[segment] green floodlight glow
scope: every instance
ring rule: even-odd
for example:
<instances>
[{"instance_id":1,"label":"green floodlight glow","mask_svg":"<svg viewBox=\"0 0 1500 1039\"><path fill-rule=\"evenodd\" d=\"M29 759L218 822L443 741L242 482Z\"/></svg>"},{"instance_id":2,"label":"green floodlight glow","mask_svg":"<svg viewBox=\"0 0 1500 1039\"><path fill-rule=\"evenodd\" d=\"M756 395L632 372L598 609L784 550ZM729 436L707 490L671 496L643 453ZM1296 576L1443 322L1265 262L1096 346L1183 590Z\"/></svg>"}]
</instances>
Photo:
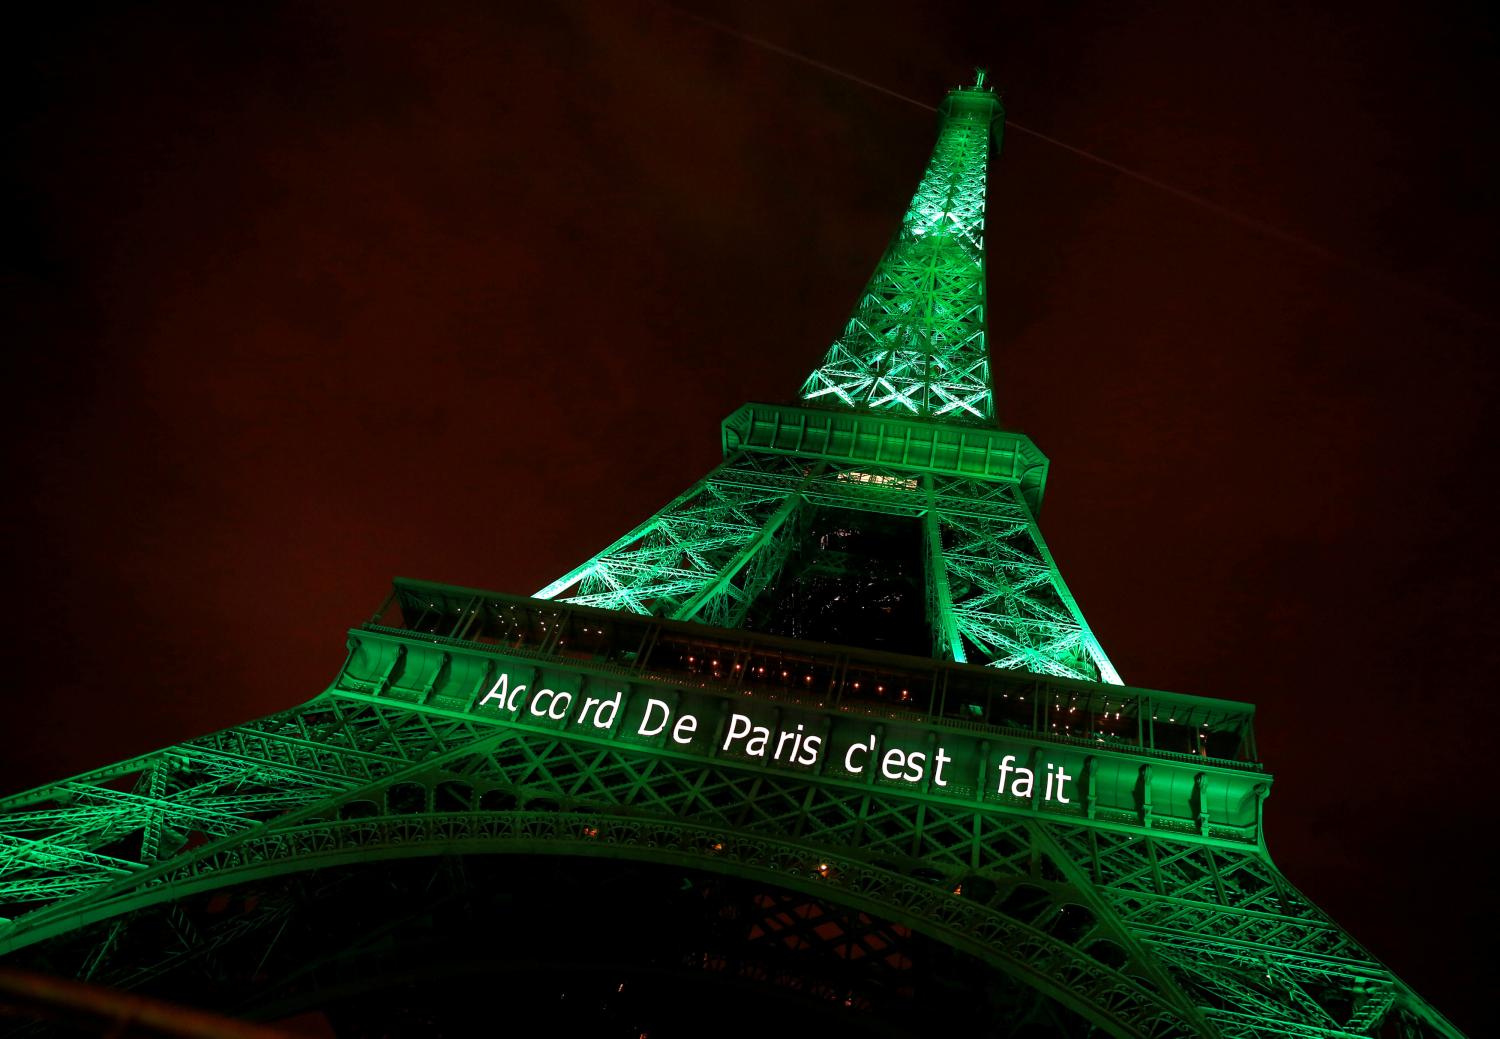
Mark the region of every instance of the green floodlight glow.
<instances>
[{"instance_id":1,"label":"green floodlight glow","mask_svg":"<svg viewBox=\"0 0 1500 1039\"><path fill-rule=\"evenodd\" d=\"M994 407L984 323L985 289L984 213L989 142L1003 110L980 72L975 87L951 91L943 104L937 145L898 232L861 296L845 331L804 385L800 397L810 405L848 411L849 420L803 409L748 405L724 422L725 461L646 522L535 594L541 598L737 628L783 568L796 545L799 522L813 508L828 506L919 518L923 527L927 614L934 654L943 659L1115 684L1121 681L1054 564L1036 521L1048 460L1026 437L993 429Z\"/></svg>"},{"instance_id":2,"label":"green floodlight glow","mask_svg":"<svg viewBox=\"0 0 1500 1039\"><path fill-rule=\"evenodd\" d=\"M1001 117L1001 106L993 92L983 87L983 74L973 89L952 92L940 110L942 122L934 152L899 229L862 294L846 328L802 388L801 398L815 404L956 421L985 422L993 418L994 410L985 327L984 207L991 126Z\"/></svg>"},{"instance_id":3,"label":"green floodlight glow","mask_svg":"<svg viewBox=\"0 0 1500 1039\"><path fill-rule=\"evenodd\" d=\"M645 522L532 597L400 580L376 617L348 633L346 662L326 692L290 710L0 800L0 955L36 956L51 971L123 988L170 976L204 994L250 979L305 977L310 969L279 937L316 896L304 879L365 877L402 857L463 864L472 855L599 857L749 880L759 889L813 899L978 959L996 985L1026 988L1037 1013L1072 1015L1068 1034L1217 1039L1462 1039L1453 1027L1286 880L1266 852L1262 809L1272 781L1256 760L1252 705L1123 686L1064 582L1037 525L1049 461L1025 435L997 429L984 332L984 170L1001 107L982 75L944 100L937 146L915 196L845 330L793 405L746 404L722 422L723 462ZM810 533L826 517L902 536L917 638L932 637L926 657L752 630L748 619L818 542ZM871 556L821 552L818 577L859 588ZM848 936L798 932L853 971ZM231 891L254 892L224 912Z\"/></svg>"}]
</instances>

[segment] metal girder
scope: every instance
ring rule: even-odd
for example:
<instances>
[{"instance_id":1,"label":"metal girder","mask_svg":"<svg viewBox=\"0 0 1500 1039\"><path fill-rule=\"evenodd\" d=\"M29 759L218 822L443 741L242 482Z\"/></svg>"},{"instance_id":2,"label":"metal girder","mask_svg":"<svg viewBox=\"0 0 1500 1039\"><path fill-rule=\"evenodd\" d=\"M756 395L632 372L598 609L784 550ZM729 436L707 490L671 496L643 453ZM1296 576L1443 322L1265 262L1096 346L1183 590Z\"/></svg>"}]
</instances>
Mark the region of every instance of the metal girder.
<instances>
[{"instance_id":1,"label":"metal girder","mask_svg":"<svg viewBox=\"0 0 1500 1039\"><path fill-rule=\"evenodd\" d=\"M801 397L810 402L944 420L984 422L994 413L985 330L984 221L986 170L992 124L1001 114L994 92L978 88L952 93L943 107L939 137L925 174L905 214L899 230L870 279L844 331L802 387Z\"/></svg>"},{"instance_id":2,"label":"metal girder","mask_svg":"<svg viewBox=\"0 0 1500 1039\"><path fill-rule=\"evenodd\" d=\"M86 874L95 881L0 928L0 950L20 948L86 926L130 919L157 905L290 872L397 857L467 854L574 854L683 865L757 878L911 927L988 961L1116 1035L1348 1035L1355 1022L1368 1034L1385 1015L1371 1009L1388 993L1392 1007L1424 1009L1404 987L1291 888L1257 847L1061 824L985 805L938 804L905 790L748 768L733 762L689 760L650 750L527 732L397 700L334 691L300 708L200 742L259 747L268 768L304 754L309 735L325 747L325 796L310 803L297 798L215 840L182 843L170 856L125 875L62 850L45 864L18 871L33 881ZM192 743L160 754L164 814L181 794L203 795L194 764L204 748ZM1328 993L1374 993L1331 1007ZM1434 1023L1425 1034L1456 1035ZM163 950L163 963L185 954Z\"/></svg>"},{"instance_id":3,"label":"metal girder","mask_svg":"<svg viewBox=\"0 0 1500 1039\"><path fill-rule=\"evenodd\" d=\"M0 934L2 950L184 897L281 873L378 858L460 852L592 854L684 864L768 880L917 928L1012 972L1117 1035L1178 1035L1193 1008L1120 971L1039 926L1031 899L1017 916L1002 907L952 893L965 877L1027 878L1039 890L1065 897L1055 883L1033 873L1029 820L935 809L873 790L852 797L846 792L720 765L693 764L492 727L460 735L446 716L405 705L330 694L266 727L291 728L298 713L333 714L347 723L329 732L404 729L428 751L375 779L220 840L180 851L176 857L122 879L105 878L87 894L26 915ZM517 807L484 811L484 798L498 794ZM371 814L351 809L370 804Z\"/></svg>"},{"instance_id":4,"label":"metal girder","mask_svg":"<svg viewBox=\"0 0 1500 1039\"><path fill-rule=\"evenodd\" d=\"M741 624L756 595L776 576L792 547L790 517L801 504L926 517L928 610L934 641L949 659L1115 685L1122 682L1079 610L1046 546L1018 480L933 475L915 466L831 464L820 459L747 450L737 453L627 537L536 594L540 598L665 616L694 617L725 628Z\"/></svg>"},{"instance_id":5,"label":"metal girder","mask_svg":"<svg viewBox=\"0 0 1500 1039\"><path fill-rule=\"evenodd\" d=\"M734 627L740 624L757 596L778 576L794 544L789 521L802 502L800 491L824 466L816 465L806 469L796 489L785 496L776 511L766 518L754 536L684 603L671 613L674 619L698 619L717 626Z\"/></svg>"},{"instance_id":6,"label":"metal girder","mask_svg":"<svg viewBox=\"0 0 1500 1039\"><path fill-rule=\"evenodd\" d=\"M225 839L274 819L282 819L400 769L416 755L426 757L444 740L474 732L473 724L390 719L384 712L341 702L317 702L172 748L143 763L131 791L114 788L131 777L87 775L7 799L0 817L0 831L11 831L11 817L28 838L8 838L0 855L0 919L22 915L82 894L97 898L147 882L159 874L158 863L176 861L187 849ZM155 838L171 837L170 845L148 857L153 820L167 821ZM0 925L0 951L5 948L12 925ZM149 796L154 781L159 796Z\"/></svg>"},{"instance_id":7,"label":"metal girder","mask_svg":"<svg viewBox=\"0 0 1500 1039\"><path fill-rule=\"evenodd\" d=\"M801 392L819 408L748 405L724 422L725 461L653 517L530 599L398 581L399 626L377 620L351 634L349 658L333 689L303 706L0 801L0 954L69 947L77 974L134 986L271 935L270 943L317 895L285 887L225 920L189 912L188 898L407 859L479 855L545 855L630 861L750 879L762 887L756 935L879 955L907 929L975 957L1113 1036L1336 1039L1389 1034L1453 1039L1458 1033L1287 882L1264 852L1260 808L1269 780L1254 761L1250 706L1124 688L1065 584L1035 522L1048 462L1025 436L984 427L994 412L984 330L984 170L999 103L983 85L949 94L934 155L914 199L845 330ZM879 513L891 529L919 520L931 645L941 663L734 631L781 573L819 509ZM579 731L570 709L475 713L508 683L554 681L549 672L589 688L712 705L721 730L692 754L660 734ZM870 729L869 768L772 760L718 745L732 707L754 700L784 737L798 716L829 738L849 721ZM919 724L928 754L942 737L971 767L951 781L874 774L875 740ZM1052 803L1051 768L1046 793L1006 791L1006 770L1041 776L1044 750L1071 756L1077 800ZM808 902L853 914L828 938Z\"/></svg>"},{"instance_id":8,"label":"metal girder","mask_svg":"<svg viewBox=\"0 0 1500 1039\"><path fill-rule=\"evenodd\" d=\"M954 614L952 623L965 643L964 659L1002 668L1011 668L1120 685L1121 680L1089 628L1052 559L1034 519L1015 483L936 477L934 483L935 530L942 543L933 550L943 561Z\"/></svg>"},{"instance_id":9,"label":"metal girder","mask_svg":"<svg viewBox=\"0 0 1500 1039\"><path fill-rule=\"evenodd\" d=\"M767 563L785 550L784 540L774 537L796 503L795 490L803 475L791 462L777 457L740 456L726 461L646 522L584 564L536 593L536 597L641 613L673 615L685 610L725 626L738 623L762 583L775 574ZM748 566L757 554L765 554L769 558Z\"/></svg>"}]
</instances>

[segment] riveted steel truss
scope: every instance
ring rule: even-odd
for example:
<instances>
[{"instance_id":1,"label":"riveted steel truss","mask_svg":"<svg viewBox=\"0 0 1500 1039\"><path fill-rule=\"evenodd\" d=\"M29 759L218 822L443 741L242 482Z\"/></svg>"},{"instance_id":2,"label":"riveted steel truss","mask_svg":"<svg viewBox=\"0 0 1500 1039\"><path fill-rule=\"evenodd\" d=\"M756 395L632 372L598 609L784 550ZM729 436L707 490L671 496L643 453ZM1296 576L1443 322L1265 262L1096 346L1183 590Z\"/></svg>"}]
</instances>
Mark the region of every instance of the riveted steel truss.
<instances>
[{"instance_id":1,"label":"riveted steel truss","mask_svg":"<svg viewBox=\"0 0 1500 1039\"><path fill-rule=\"evenodd\" d=\"M701 621L728 628L740 624L756 595L776 576L791 546L789 521L800 503L799 491L821 466L804 469L785 457L745 455L726 461L651 518L593 558L536 593L538 598L560 598L578 604Z\"/></svg>"},{"instance_id":2,"label":"riveted steel truss","mask_svg":"<svg viewBox=\"0 0 1500 1039\"><path fill-rule=\"evenodd\" d=\"M984 221L986 169L992 125L1000 110L993 92L977 89L953 93L943 107L940 134L925 174L895 236L866 287L845 330L804 385L800 396L808 402L948 420L983 422L993 417L993 401L985 336Z\"/></svg>"},{"instance_id":3,"label":"riveted steel truss","mask_svg":"<svg viewBox=\"0 0 1500 1039\"><path fill-rule=\"evenodd\" d=\"M1254 762L1249 706L1124 688L1069 592L1036 524L1048 462L1025 436L986 427L994 412L984 333L983 190L995 95L979 87L950 94L934 155L911 206L844 332L803 388L804 407L747 405L724 422L725 461L650 519L531 599L398 582L402 624L376 620L351 634L349 659L332 689L301 707L0 801L0 952L125 988L195 971L275 995L262 970L325 896L377 869L430 860L447 893L464 891L463 863L484 855L609 861L690 872L686 889L710 893L703 876L749 882L723 904L741 925L734 953L704 953L699 969L731 969L742 979L799 984L852 1005L867 995L764 960L756 950L823 950L826 961L904 971L917 937L973 959L1034 998L1009 1023L1076 1021L1119 1037L1457 1037L1454 1029L1289 884L1265 854L1258 807L1269 781ZM717 698L722 721L734 703L766 704L777 720L805 693L826 736L841 719L924 726L930 753L941 730L968 739L978 762L968 777L927 786L810 761L800 770L729 753L717 737L700 753L576 727L536 725L540 693L528 716L478 712L512 675L574 671L576 680L664 698ZM920 526L922 585L935 662L738 631L804 544L811 516L833 509ZM1005 770L1024 753L1038 774L1048 747L1081 754L1076 800L1049 806L993 787L991 750L999 743Z\"/></svg>"},{"instance_id":4,"label":"riveted steel truss","mask_svg":"<svg viewBox=\"0 0 1500 1039\"><path fill-rule=\"evenodd\" d=\"M137 984L236 941L272 941L296 902L284 897L201 934L175 907L195 893L233 890L274 877L386 859L463 854L582 855L688 867L746 877L928 935L1001 969L1115 1036L1360 1036L1404 1014L1422 1036L1456 1034L1283 879L1259 846L1113 824L1066 825L987 805L939 804L900 788L800 775L517 729L448 710L337 689L299 708L0 803L0 828L11 835L2 863L8 924L0 929L0 953L84 930L95 938L84 970L103 981ZM141 928L167 947L149 964L114 954Z\"/></svg>"},{"instance_id":5,"label":"riveted steel truss","mask_svg":"<svg viewBox=\"0 0 1500 1039\"><path fill-rule=\"evenodd\" d=\"M536 593L535 597L734 627L742 624L755 598L780 571L793 545L798 511L815 506L924 518L928 619L937 653L941 658L1119 685L1120 679L1086 622L1051 556L1018 481L945 476L914 466L851 464L815 457L745 451L735 454L649 520L582 565Z\"/></svg>"}]
</instances>

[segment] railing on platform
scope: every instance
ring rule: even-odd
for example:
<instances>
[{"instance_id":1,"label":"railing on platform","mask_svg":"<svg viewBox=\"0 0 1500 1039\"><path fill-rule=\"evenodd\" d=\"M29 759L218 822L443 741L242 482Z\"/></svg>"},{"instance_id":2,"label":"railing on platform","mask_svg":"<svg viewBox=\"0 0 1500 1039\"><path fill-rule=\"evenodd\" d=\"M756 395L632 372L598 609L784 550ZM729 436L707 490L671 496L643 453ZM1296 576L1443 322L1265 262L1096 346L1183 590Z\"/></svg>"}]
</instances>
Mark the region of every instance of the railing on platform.
<instances>
[{"instance_id":1,"label":"railing on platform","mask_svg":"<svg viewBox=\"0 0 1500 1039\"><path fill-rule=\"evenodd\" d=\"M1071 745L1138 750L1225 767L1258 770L1253 731L1254 705L1109 684L1092 683L834 645L812 645L805 641L486 591L402 579L367 628L408 635L416 631L435 642L483 646L512 655L541 660L575 660L593 670L631 678L734 691L811 706L1006 735L1019 735Z\"/></svg>"}]
</instances>

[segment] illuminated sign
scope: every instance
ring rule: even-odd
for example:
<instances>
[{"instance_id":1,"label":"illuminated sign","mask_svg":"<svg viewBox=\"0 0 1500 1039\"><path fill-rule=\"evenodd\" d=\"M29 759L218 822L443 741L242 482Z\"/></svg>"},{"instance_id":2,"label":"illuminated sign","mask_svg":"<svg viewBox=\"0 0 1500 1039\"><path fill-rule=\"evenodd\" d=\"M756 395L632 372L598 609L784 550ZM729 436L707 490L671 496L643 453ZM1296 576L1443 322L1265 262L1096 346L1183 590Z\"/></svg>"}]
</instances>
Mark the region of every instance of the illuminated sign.
<instances>
[{"instance_id":1,"label":"illuminated sign","mask_svg":"<svg viewBox=\"0 0 1500 1039\"><path fill-rule=\"evenodd\" d=\"M632 689L607 680L583 675L539 675L529 672L502 671L472 707L479 714L497 714L513 723L743 762L969 796L985 771L989 794L1062 806L1076 804L1077 756L1061 749L1044 760L1035 749L1005 747L994 741L938 731L929 726L901 719L887 720L783 704L748 695L732 696L689 690Z\"/></svg>"},{"instance_id":2,"label":"illuminated sign","mask_svg":"<svg viewBox=\"0 0 1500 1039\"><path fill-rule=\"evenodd\" d=\"M1271 779L1257 768L1174 750L1136 747L1097 733L1097 738L1059 737L988 722L985 701L965 702L964 682L947 686L945 715L934 719L899 700L837 698L764 686L726 685L689 674L618 667L604 657L524 659L500 650L467 649L383 633L360 632L340 687L349 695L415 700L442 711L463 711L479 721L670 756L710 759L731 767L797 774L849 788L873 787L926 799L1040 813L1070 821L1164 829L1239 842L1258 841L1261 805ZM1041 717L1073 709L1033 683L998 693L1024 707L1017 716Z\"/></svg>"}]
</instances>

